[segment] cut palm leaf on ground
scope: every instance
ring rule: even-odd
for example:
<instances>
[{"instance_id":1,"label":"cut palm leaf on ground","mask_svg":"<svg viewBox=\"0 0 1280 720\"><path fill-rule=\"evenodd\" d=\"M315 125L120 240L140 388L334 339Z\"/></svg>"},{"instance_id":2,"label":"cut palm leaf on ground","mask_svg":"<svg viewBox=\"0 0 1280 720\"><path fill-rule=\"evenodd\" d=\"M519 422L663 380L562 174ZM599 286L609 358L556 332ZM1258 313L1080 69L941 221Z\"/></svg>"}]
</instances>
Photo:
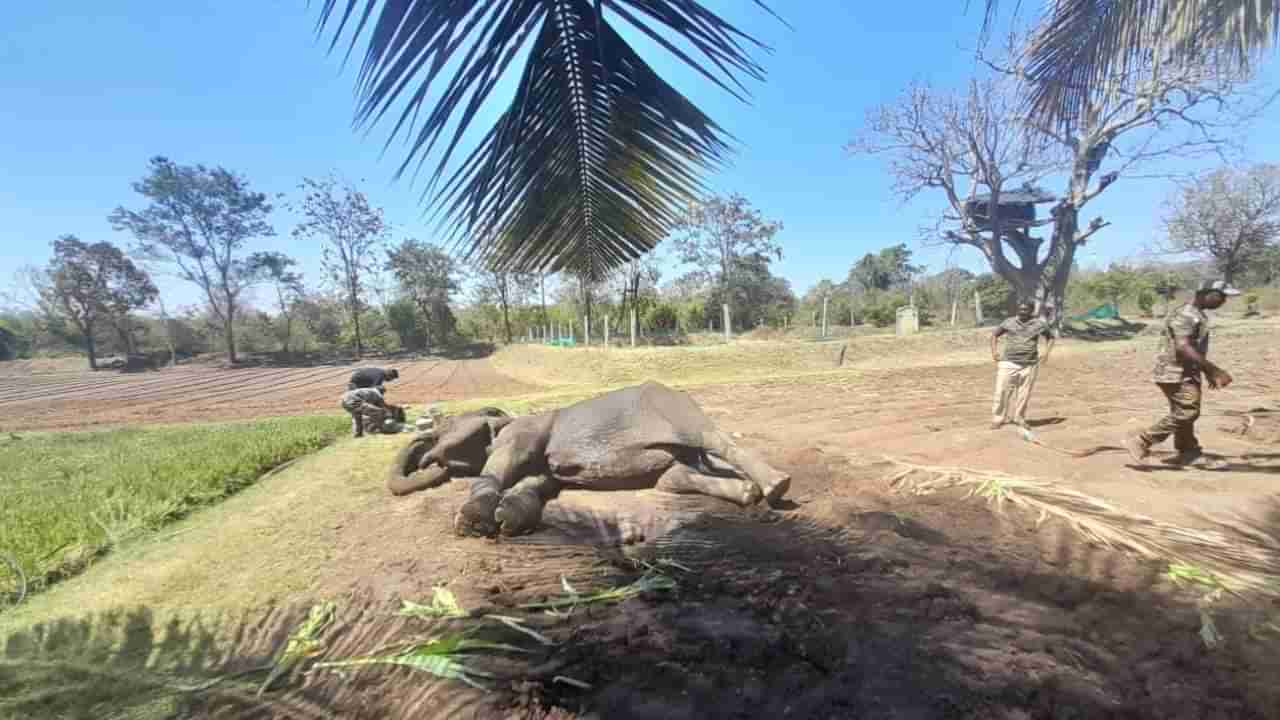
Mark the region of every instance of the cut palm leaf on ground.
<instances>
[{"instance_id":1,"label":"cut palm leaf on ground","mask_svg":"<svg viewBox=\"0 0 1280 720\"><path fill-rule=\"evenodd\" d=\"M1280 540L1241 518L1215 518L1201 515L1213 528L1187 528L1126 511L1106 501L1048 481L996 472L957 467L919 465L886 457L897 469L887 478L891 487L900 492L921 496L951 489L967 490L967 497L983 496L1001 512L1007 504L1037 513L1037 525L1051 518L1065 522L1087 539L1104 547L1127 550L1147 559L1172 564L1179 580L1190 580L1193 574L1186 568L1195 568L1195 577L1209 577L1233 594L1280 595Z\"/></svg>"}]
</instances>

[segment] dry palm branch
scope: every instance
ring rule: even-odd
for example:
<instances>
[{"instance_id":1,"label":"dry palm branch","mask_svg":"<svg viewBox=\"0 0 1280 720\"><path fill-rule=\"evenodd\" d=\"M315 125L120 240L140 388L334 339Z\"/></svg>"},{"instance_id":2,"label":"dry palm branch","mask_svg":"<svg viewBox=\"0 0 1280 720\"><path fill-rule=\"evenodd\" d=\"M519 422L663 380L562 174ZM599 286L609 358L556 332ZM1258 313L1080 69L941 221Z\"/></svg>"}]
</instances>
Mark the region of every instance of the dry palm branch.
<instances>
[{"instance_id":1,"label":"dry palm branch","mask_svg":"<svg viewBox=\"0 0 1280 720\"><path fill-rule=\"evenodd\" d=\"M410 148L395 177L413 168L415 176L433 152L440 156L422 197L452 242L465 246L465 257L505 271L571 272L592 280L654 248L687 206L703 192L700 174L723 163L732 137L667 82L615 31L615 23L627 24L739 99L747 93L738 76L763 80L763 69L748 57L747 47L767 48L694 0L324 0L317 31L336 24L330 50L349 33L348 58L362 36L368 41L358 80L357 126L372 127L396 107L400 109L386 145L402 135ZM464 135L526 48L514 96L493 125L468 153L460 149Z\"/></svg>"}]
</instances>

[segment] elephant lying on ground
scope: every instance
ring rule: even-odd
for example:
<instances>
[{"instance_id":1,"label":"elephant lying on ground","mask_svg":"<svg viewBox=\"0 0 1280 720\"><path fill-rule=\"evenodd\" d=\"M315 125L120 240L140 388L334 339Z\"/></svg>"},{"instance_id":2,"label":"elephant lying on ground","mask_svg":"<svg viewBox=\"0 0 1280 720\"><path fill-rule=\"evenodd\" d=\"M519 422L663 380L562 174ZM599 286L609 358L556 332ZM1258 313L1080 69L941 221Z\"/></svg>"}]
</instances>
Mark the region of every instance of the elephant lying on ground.
<instances>
[{"instance_id":1,"label":"elephant lying on ground","mask_svg":"<svg viewBox=\"0 0 1280 720\"><path fill-rule=\"evenodd\" d=\"M545 503L565 488L604 490L635 490L651 488L677 493L702 493L749 507L763 499L773 505L789 490L790 476L772 467L719 430L688 395L652 382L604 394L562 409L520 418L474 415L457 417L435 437L431 449L419 455L419 480L397 484L392 493L403 494L446 482L449 478L473 475L468 499L455 515L454 528L459 535L523 534L537 528ZM403 473L411 453L398 460L397 471Z\"/></svg>"}]
</instances>

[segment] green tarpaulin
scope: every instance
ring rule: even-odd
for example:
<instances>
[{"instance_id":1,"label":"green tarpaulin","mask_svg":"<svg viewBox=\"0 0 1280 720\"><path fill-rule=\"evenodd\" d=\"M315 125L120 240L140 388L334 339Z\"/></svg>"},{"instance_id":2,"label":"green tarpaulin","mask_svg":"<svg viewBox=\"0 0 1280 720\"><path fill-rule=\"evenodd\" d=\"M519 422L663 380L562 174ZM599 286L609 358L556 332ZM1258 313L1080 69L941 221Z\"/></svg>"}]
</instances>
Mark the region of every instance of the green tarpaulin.
<instances>
[{"instance_id":1,"label":"green tarpaulin","mask_svg":"<svg viewBox=\"0 0 1280 720\"><path fill-rule=\"evenodd\" d=\"M1084 320L1115 319L1120 317L1117 307L1112 304L1106 304L1096 308L1089 312L1084 314L1072 317L1071 320Z\"/></svg>"}]
</instances>

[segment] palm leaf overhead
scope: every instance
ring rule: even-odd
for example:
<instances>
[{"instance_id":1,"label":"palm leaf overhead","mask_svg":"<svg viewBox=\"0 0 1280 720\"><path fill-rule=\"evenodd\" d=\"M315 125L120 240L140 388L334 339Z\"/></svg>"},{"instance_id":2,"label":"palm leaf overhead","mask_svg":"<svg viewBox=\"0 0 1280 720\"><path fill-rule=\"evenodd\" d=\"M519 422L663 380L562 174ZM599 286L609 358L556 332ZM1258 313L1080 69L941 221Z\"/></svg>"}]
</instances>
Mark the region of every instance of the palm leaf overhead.
<instances>
[{"instance_id":1,"label":"palm leaf overhead","mask_svg":"<svg viewBox=\"0 0 1280 720\"><path fill-rule=\"evenodd\" d=\"M1031 99L1032 113L1044 123L1068 128L1081 117L1088 104L1118 91L1124 84L1115 82L1154 62L1175 64L1219 63L1224 72L1245 72L1259 55L1273 45L1280 27L1280 0L1050 0L1051 7L1041 21L1027 51L1027 67L1032 84ZM992 22L999 0L987 0L987 28Z\"/></svg>"},{"instance_id":2,"label":"palm leaf overhead","mask_svg":"<svg viewBox=\"0 0 1280 720\"><path fill-rule=\"evenodd\" d=\"M387 144L404 135L410 148L396 175L419 170L433 152L439 158L423 196L468 254L499 270L570 271L594 279L655 247L687 203L702 192L700 173L721 164L728 152L729 134L666 82L615 32L613 21L626 22L722 88L741 98L745 91L738 77L763 78L763 71L747 54L747 46L764 47L694 0L346 0L324 0L318 30L336 22L331 49L350 28L350 53L362 36L368 44L358 78L357 125L369 127L401 105ZM458 150L463 135L525 46L529 48L514 96L492 127L468 153Z\"/></svg>"}]
</instances>

